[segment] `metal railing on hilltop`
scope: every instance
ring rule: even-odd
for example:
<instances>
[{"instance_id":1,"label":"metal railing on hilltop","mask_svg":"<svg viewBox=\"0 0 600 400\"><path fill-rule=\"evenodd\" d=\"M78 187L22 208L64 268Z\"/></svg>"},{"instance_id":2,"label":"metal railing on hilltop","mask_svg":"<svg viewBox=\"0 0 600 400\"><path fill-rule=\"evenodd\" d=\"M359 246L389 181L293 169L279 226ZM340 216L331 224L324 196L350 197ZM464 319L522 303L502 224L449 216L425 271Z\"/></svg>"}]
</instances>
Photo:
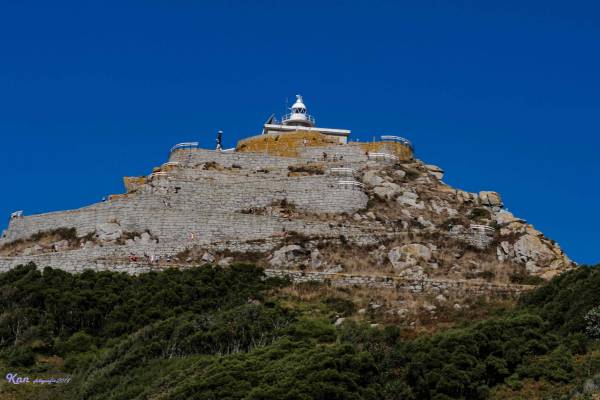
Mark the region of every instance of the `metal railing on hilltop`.
<instances>
[{"instance_id":1,"label":"metal railing on hilltop","mask_svg":"<svg viewBox=\"0 0 600 400\"><path fill-rule=\"evenodd\" d=\"M199 142L183 142L185 143L180 143L173 146L170 151L171 153L175 151L175 150L184 149L189 149L198 148L199 146Z\"/></svg>"},{"instance_id":2,"label":"metal railing on hilltop","mask_svg":"<svg viewBox=\"0 0 600 400\"><path fill-rule=\"evenodd\" d=\"M381 138L382 141L394 142L402 144L408 147L412 150L413 150L413 146L412 144L409 140L402 137L389 135L382 135Z\"/></svg>"},{"instance_id":3,"label":"metal railing on hilltop","mask_svg":"<svg viewBox=\"0 0 600 400\"><path fill-rule=\"evenodd\" d=\"M398 161L399 157L396 156L391 154L386 153L382 153L368 152L367 157L370 159L378 160L393 161Z\"/></svg>"}]
</instances>

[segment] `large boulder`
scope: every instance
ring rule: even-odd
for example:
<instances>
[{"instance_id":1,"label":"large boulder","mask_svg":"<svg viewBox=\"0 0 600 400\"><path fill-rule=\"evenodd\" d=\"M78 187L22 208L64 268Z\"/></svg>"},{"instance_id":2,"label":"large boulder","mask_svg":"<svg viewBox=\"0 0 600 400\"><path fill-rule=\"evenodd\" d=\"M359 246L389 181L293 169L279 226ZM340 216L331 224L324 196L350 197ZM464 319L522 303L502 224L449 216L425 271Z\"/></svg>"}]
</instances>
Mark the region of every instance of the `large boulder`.
<instances>
[{"instance_id":1,"label":"large boulder","mask_svg":"<svg viewBox=\"0 0 600 400\"><path fill-rule=\"evenodd\" d=\"M140 235L139 239L139 243L144 244L151 244L156 242L152 240L151 236L148 232L144 232Z\"/></svg>"},{"instance_id":2,"label":"large boulder","mask_svg":"<svg viewBox=\"0 0 600 400\"><path fill-rule=\"evenodd\" d=\"M215 260L215 259L214 255L208 252L205 252L202 257L201 260L206 263L212 264Z\"/></svg>"},{"instance_id":3,"label":"large boulder","mask_svg":"<svg viewBox=\"0 0 600 400\"><path fill-rule=\"evenodd\" d=\"M387 200L391 200L398 195L401 191L401 187L395 183L389 182L384 182L379 186L375 187L373 190L376 196L382 199Z\"/></svg>"},{"instance_id":4,"label":"large boulder","mask_svg":"<svg viewBox=\"0 0 600 400\"><path fill-rule=\"evenodd\" d=\"M70 244L68 240L62 240L53 244L52 246L55 251L60 252L65 251L70 249Z\"/></svg>"},{"instance_id":5,"label":"large boulder","mask_svg":"<svg viewBox=\"0 0 600 400\"><path fill-rule=\"evenodd\" d=\"M482 205L493 207L503 207L503 203L500 196L497 192L487 191L481 191L479 194L479 198L481 202Z\"/></svg>"},{"instance_id":6,"label":"large boulder","mask_svg":"<svg viewBox=\"0 0 600 400\"><path fill-rule=\"evenodd\" d=\"M456 188L455 192L456 198L459 203L464 203L471 204L475 203L477 196L476 194L470 193Z\"/></svg>"},{"instance_id":7,"label":"large boulder","mask_svg":"<svg viewBox=\"0 0 600 400\"><path fill-rule=\"evenodd\" d=\"M381 185L384 181L384 179L378 175L377 176L377 171L370 170L366 172L365 172L363 176L363 182L368 185L373 187Z\"/></svg>"},{"instance_id":8,"label":"large boulder","mask_svg":"<svg viewBox=\"0 0 600 400\"><path fill-rule=\"evenodd\" d=\"M43 252L44 248L41 246L37 244L36 245L26 248L22 251L21 255L26 256L37 254Z\"/></svg>"},{"instance_id":9,"label":"large boulder","mask_svg":"<svg viewBox=\"0 0 600 400\"><path fill-rule=\"evenodd\" d=\"M307 255L307 251L302 247L298 245L287 245L274 252L271 256L269 260L269 264L273 267L278 268L285 268L294 266L298 264Z\"/></svg>"},{"instance_id":10,"label":"large boulder","mask_svg":"<svg viewBox=\"0 0 600 400\"><path fill-rule=\"evenodd\" d=\"M311 268L315 269L319 269L322 266L323 262L323 257L319 250L317 249L313 249L310 254L310 262Z\"/></svg>"},{"instance_id":11,"label":"large boulder","mask_svg":"<svg viewBox=\"0 0 600 400\"><path fill-rule=\"evenodd\" d=\"M395 170L394 173L393 173L396 178L400 179L404 179L406 176L406 172L403 170Z\"/></svg>"},{"instance_id":12,"label":"large boulder","mask_svg":"<svg viewBox=\"0 0 600 400\"><path fill-rule=\"evenodd\" d=\"M416 243L410 244L392 248L388 254L388 258L395 269L399 271L415 266L421 261L428 262L432 257L432 252L430 248L422 244Z\"/></svg>"},{"instance_id":13,"label":"large boulder","mask_svg":"<svg viewBox=\"0 0 600 400\"><path fill-rule=\"evenodd\" d=\"M396 198L396 202L401 205L406 205L420 209L424 209L426 207L425 206L423 202L418 202L418 194L413 192L407 191L403 191L401 195Z\"/></svg>"},{"instance_id":14,"label":"large boulder","mask_svg":"<svg viewBox=\"0 0 600 400\"><path fill-rule=\"evenodd\" d=\"M508 211L504 210L500 210L500 211L494 214L494 218L497 223L497 224L502 225L509 224L513 222L519 222L524 223L525 221L521 219L516 217L511 213Z\"/></svg>"},{"instance_id":15,"label":"large boulder","mask_svg":"<svg viewBox=\"0 0 600 400\"><path fill-rule=\"evenodd\" d=\"M554 252L537 236L527 234L520 237L517 241L514 246L515 253L519 260L526 263L531 260L535 261L537 264L544 263L550 263L556 256Z\"/></svg>"},{"instance_id":16,"label":"large boulder","mask_svg":"<svg viewBox=\"0 0 600 400\"><path fill-rule=\"evenodd\" d=\"M573 267L573 263L562 251L559 247L535 235L529 234L525 234L518 239L514 246L515 258L522 263L524 263L528 272L543 277L541 278L549 279L561 272L569 269Z\"/></svg>"},{"instance_id":17,"label":"large boulder","mask_svg":"<svg viewBox=\"0 0 600 400\"><path fill-rule=\"evenodd\" d=\"M430 173L437 179L440 180L442 180L444 175L444 170L439 167L435 165L425 165L425 167L428 171Z\"/></svg>"},{"instance_id":18,"label":"large boulder","mask_svg":"<svg viewBox=\"0 0 600 400\"><path fill-rule=\"evenodd\" d=\"M107 242L116 240L121 237L123 232L121 226L117 223L110 222L108 223L101 223L96 226L96 235L99 240Z\"/></svg>"}]
</instances>

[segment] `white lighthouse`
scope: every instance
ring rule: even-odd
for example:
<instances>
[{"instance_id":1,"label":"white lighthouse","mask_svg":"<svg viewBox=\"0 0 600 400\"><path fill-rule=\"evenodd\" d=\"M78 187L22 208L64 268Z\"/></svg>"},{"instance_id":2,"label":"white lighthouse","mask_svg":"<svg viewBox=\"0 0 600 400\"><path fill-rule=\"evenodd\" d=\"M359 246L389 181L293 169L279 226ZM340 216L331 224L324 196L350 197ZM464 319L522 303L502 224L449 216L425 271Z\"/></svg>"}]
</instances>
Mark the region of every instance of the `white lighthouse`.
<instances>
[{"instance_id":1,"label":"white lighthouse","mask_svg":"<svg viewBox=\"0 0 600 400\"><path fill-rule=\"evenodd\" d=\"M324 128L316 127L315 120L312 116L307 113L307 108L303 100L302 96L298 94L295 102L290 109L291 113L284 115L280 121L275 120L275 114L271 115L263 126L262 134L279 134L298 131L317 132L334 138L340 143L346 143L351 130L340 129Z\"/></svg>"},{"instance_id":2,"label":"white lighthouse","mask_svg":"<svg viewBox=\"0 0 600 400\"><path fill-rule=\"evenodd\" d=\"M291 113L284 115L282 119L282 125L293 126L315 127L315 119L311 116L307 114L307 110L302 97L299 93L296 97L296 102L292 105L291 109Z\"/></svg>"}]
</instances>

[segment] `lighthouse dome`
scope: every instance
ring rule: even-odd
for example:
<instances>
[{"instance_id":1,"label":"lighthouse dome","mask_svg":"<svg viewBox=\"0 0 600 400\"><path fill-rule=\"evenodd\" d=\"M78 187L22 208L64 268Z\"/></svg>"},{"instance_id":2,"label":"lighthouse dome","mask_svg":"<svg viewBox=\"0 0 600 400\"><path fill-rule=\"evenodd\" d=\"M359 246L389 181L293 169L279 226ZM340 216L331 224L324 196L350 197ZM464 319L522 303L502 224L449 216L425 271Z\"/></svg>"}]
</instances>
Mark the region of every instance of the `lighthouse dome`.
<instances>
[{"instance_id":1,"label":"lighthouse dome","mask_svg":"<svg viewBox=\"0 0 600 400\"><path fill-rule=\"evenodd\" d=\"M307 114L306 106L304 104L302 96L298 94L296 97L296 102L292 105L290 114L285 115L282 119L283 125L289 125L306 126L311 127L315 125L315 121L313 117Z\"/></svg>"},{"instance_id":2,"label":"lighthouse dome","mask_svg":"<svg viewBox=\"0 0 600 400\"><path fill-rule=\"evenodd\" d=\"M306 111L306 107L304 103L301 95L296 95L296 102L291 106L292 110L296 110L300 109L304 110L304 112Z\"/></svg>"}]
</instances>

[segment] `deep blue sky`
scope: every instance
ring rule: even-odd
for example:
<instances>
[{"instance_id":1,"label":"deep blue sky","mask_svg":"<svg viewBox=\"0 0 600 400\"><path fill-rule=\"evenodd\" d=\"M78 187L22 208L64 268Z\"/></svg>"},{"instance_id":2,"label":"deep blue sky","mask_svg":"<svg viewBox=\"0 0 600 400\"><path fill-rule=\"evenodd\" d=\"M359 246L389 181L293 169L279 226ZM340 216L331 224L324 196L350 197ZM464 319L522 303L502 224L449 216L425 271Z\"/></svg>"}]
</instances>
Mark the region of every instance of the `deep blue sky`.
<instances>
[{"instance_id":1,"label":"deep blue sky","mask_svg":"<svg viewBox=\"0 0 600 400\"><path fill-rule=\"evenodd\" d=\"M384 133L409 137L416 144L418 158L446 169L446 182L469 191L495 190L501 193L508 208L560 243L572 258L581 263L600 262L598 209L600 162L600 6L597 2L519 1L488 2L370 1L361 2L263 1L180 1L50 2L0 2L0 155L2 162L2 195L0 199L0 227L6 225L10 211L22 209L28 214L79 207L100 200L105 194L122 192L121 176L148 174L152 167L164 163L170 145L193 139L212 147L217 128L225 130L225 146L233 146L238 138L259 133L262 123L271 112L283 113L286 99L301 92L320 126L352 129L354 138L365 140Z\"/></svg>"}]
</instances>

